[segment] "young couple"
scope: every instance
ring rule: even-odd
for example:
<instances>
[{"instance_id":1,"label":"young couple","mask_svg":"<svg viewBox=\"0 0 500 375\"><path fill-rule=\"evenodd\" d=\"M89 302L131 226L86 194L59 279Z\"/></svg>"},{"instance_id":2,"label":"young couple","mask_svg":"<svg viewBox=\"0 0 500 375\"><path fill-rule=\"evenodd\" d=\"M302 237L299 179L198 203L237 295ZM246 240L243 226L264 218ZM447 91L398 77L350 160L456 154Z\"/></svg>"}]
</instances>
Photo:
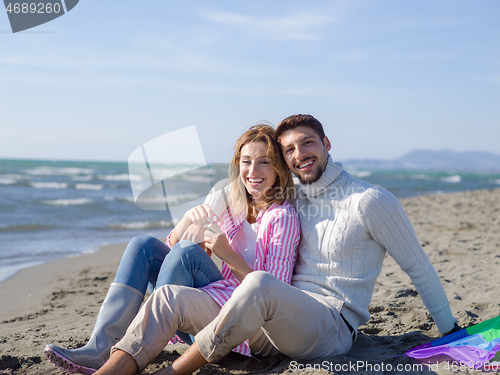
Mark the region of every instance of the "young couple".
<instances>
[{"instance_id":1,"label":"young couple","mask_svg":"<svg viewBox=\"0 0 500 375\"><path fill-rule=\"evenodd\" d=\"M216 362L232 350L245 354L271 355L281 352L296 360L312 360L348 353L356 336L357 327L369 320L368 306L387 251L410 277L441 333L449 333L458 329L443 288L433 267L418 241L411 225L398 200L386 191L354 178L328 156L331 146L320 122L311 115L293 115L283 120L275 130L266 125L256 125L237 140L234 153L228 205L224 204L226 193L210 194L204 205L189 210L167 239L171 249L152 237L138 237L131 241L122 259L115 279L102 306L91 339L82 349L67 350L53 345L46 346L45 353L54 364L67 371L90 373L99 368L96 374L133 374L145 368L175 336L190 344L189 349L170 366L157 374L189 374L208 362ZM295 209L288 203L293 186L290 171L300 180L293 202ZM221 273L213 263L207 253L213 252L224 261ZM196 227L204 226L203 244L207 252L197 245ZM138 312L149 282L155 291ZM222 205L224 209L218 223L214 223L214 207ZM195 240L178 242L181 237Z\"/></svg>"}]
</instances>

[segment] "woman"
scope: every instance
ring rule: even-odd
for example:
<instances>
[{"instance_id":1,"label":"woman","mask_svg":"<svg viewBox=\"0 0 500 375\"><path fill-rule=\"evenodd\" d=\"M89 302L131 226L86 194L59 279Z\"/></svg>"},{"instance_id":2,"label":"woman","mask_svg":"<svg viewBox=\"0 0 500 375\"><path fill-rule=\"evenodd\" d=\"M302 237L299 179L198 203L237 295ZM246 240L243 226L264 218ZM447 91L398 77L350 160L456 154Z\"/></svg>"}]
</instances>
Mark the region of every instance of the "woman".
<instances>
[{"instance_id":1,"label":"woman","mask_svg":"<svg viewBox=\"0 0 500 375\"><path fill-rule=\"evenodd\" d=\"M286 200L293 191L292 176L281 156L273 128L262 124L253 127L238 139L231 164L230 207L222 214L218 223L214 223L215 216L211 207L205 204L188 211L166 240L172 247L159 270L145 276L143 272L136 272L140 277L131 277L135 271L151 268L151 254L124 256L114 282L120 286L120 293L140 295L141 302L150 276L158 275L157 285L172 284L201 288L212 297L219 306L223 305L246 275L254 270L267 271L290 284L300 236L298 215ZM102 365L109 353L109 347L124 335L123 326L128 325L139 309L135 305L123 314L103 314L103 310L113 311L112 299L107 303L113 284L100 312L94 333L86 346L104 336L105 345L94 344L86 357L75 352L81 349L70 351L51 345L46 348L46 354L52 362L67 371L78 371L84 373L91 373ZM205 236L205 245L209 253L213 252L223 261L222 274L217 268L208 255L201 247L190 241L178 241L191 224L208 226ZM113 330L114 322L121 320L120 331L112 337L101 332ZM234 350L250 356L249 343L244 343ZM145 241L155 243L145 248L162 247L152 238L138 238L136 242ZM142 263L134 267L132 262L136 258L143 259ZM179 333L183 340L189 343L190 337ZM91 356L100 358L91 365ZM128 245L134 249L141 247ZM100 325L100 320L108 322Z\"/></svg>"}]
</instances>

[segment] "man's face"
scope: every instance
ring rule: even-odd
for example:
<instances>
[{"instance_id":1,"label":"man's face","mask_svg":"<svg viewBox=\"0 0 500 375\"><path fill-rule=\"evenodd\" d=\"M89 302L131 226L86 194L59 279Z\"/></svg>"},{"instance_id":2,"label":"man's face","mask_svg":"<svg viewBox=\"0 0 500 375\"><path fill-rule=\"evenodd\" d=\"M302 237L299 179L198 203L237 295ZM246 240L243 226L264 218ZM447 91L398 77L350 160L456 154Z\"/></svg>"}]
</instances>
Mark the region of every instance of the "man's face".
<instances>
[{"instance_id":1,"label":"man's face","mask_svg":"<svg viewBox=\"0 0 500 375\"><path fill-rule=\"evenodd\" d=\"M312 128L301 126L283 133L279 139L285 161L293 174L304 184L310 184L315 182L320 178L326 167L328 158L328 153L331 149L331 145L327 137L322 140Z\"/></svg>"}]
</instances>

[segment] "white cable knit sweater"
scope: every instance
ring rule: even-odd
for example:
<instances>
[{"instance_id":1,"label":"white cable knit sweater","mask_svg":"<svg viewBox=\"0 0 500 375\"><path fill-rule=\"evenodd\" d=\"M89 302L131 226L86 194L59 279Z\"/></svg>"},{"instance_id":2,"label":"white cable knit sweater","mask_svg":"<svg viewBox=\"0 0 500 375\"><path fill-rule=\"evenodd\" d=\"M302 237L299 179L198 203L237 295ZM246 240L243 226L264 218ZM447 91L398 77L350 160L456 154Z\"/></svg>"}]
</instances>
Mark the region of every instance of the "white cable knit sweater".
<instances>
[{"instance_id":1,"label":"white cable knit sweater","mask_svg":"<svg viewBox=\"0 0 500 375\"><path fill-rule=\"evenodd\" d=\"M339 310L355 329L369 320L368 308L377 278L381 271L386 250L410 277L441 333L451 330L456 320L452 315L448 300L435 270L417 239L413 228L400 203L391 193L360 180L354 178L342 168L341 163L333 163L329 156L327 168L316 183L308 185L299 185L296 208L300 218L302 233L299 251L299 257L291 284L300 289L323 295L325 301L330 307Z\"/></svg>"}]
</instances>

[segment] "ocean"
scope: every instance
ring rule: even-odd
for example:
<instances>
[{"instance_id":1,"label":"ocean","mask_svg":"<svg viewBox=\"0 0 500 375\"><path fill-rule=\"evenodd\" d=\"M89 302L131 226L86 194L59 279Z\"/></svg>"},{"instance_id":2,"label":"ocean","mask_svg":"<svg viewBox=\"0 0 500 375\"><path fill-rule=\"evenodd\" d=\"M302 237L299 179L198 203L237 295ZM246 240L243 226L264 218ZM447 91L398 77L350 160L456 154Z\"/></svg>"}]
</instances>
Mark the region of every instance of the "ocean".
<instances>
[{"instance_id":1,"label":"ocean","mask_svg":"<svg viewBox=\"0 0 500 375\"><path fill-rule=\"evenodd\" d=\"M131 184L147 183L144 176L131 174L127 163L24 160L0 160L0 281L5 280L20 270L60 258L97 251L103 245L120 242L127 242L136 235L148 234L164 239L173 227L172 216L168 210L145 210L136 205ZM400 198L426 194L437 194L458 191L500 187L500 173L412 171L372 170L348 170L356 177L387 189ZM168 192L169 202L184 203L203 195L206 189L226 175L227 166L223 164L213 164L208 174L206 169L195 169L187 173L179 173L185 166L169 165L163 166L163 173L168 177Z\"/></svg>"}]
</instances>

